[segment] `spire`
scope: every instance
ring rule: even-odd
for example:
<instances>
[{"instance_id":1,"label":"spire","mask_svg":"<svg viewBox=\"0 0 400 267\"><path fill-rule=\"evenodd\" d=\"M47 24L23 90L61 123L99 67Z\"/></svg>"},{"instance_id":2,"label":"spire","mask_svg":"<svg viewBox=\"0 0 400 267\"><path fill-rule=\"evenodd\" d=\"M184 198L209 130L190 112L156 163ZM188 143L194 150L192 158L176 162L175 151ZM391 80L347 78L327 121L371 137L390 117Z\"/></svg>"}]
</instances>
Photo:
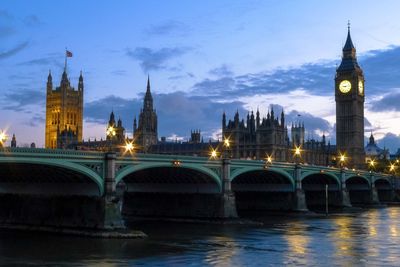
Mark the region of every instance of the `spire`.
<instances>
[{"instance_id":1,"label":"spire","mask_svg":"<svg viewBox=\"0 0 400 267\"><path fill-rule=\"evenodd\" d=\"M109 124L109 126L114 126L115 124L115 117L113 111L112 111L110 115Z\"/></svg>"},{"instance_id":2,"label":"spire","mask_svg":"<svg viewBox=\"0 0 400 267\"><path fill-rule=\"evenodd\" d=\"M78 85L78 89L79 91L83 91L84 87L83 80L82 70L81 69L80 73Z\"/></svg>"},{"instance_id":3,"label":"spire","mask_svg":"<svg viewBox=\"0 0 400 267\"><path fill-rule=\"evenodd\" d=\"M350 33L350 21L348 21L348 32L346 42L343 48L343 51L347 51L350 50L355 49L354 45L353 45Z\"/></svg>"},{"instance_id":4,"label":"spire","mask_svg":"<svg viewBox=\"0 0 400 267\"><path fill-rule=\"evenodd\" d=\"M144 100L144 110L153 110L153 100L150 89L150 79L148 74L147 87L146 92Z\"/></svg>"},{"instance_id":5,"label":"spire","mask_svg":"<svg viewBox=\"0 0 400 267\"><path fill-rule=\"evenodd\" d=\"M49 70L49 72L47 82L47 90L48 92L52 91L53 86L52 83L52 79L51 70Z\"/></svg>"},{"instance_id":6,"label":"spire","mask_svg":"<svg viewBox=\"0 0 400 267\"><path fill-rule=\"evenodd\" d=\"M369 144L371 144L371 145L375 144L374 137L372 132L371 130L371 134L369 140Z\"/></svg>"},{"instance_id":7,"label":"spire","mask_svg":"<svg viewBox=\"0 0 400 267\"><path fill-rule=\"evenodd\" d=\"M147 85L147 89L146 93L149 92L150 94L150 82L149 73L148 75Z\"/></svg>"}]
</instances>

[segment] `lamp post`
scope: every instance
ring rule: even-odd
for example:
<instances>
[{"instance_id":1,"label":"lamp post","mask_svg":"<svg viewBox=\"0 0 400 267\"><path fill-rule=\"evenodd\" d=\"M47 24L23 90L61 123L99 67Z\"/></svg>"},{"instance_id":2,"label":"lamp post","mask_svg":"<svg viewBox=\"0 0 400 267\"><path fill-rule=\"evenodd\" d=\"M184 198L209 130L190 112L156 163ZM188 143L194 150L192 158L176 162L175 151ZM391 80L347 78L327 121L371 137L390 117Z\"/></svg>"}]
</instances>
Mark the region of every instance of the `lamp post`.
<instances>
[{"instance_id":1,"label":"lamp post","mask_svg":"<svg viewBox=\"0 0 400 267\"><path fill-rule=\"evenodd\" d=\"M116 132L115 128L111 125L107 127L106 132L106 140L108 147L108 151L112 151L112 146L113 140L116 134Z\"/></svg>"},{"instance_id":2,"label":"lamp post","mask_svg":"<svg viewBox=\"0 0 400 267\"><path fill-rule=\"evenodd\" d=\"M272 155L268 155L268 153L265 159L265 164L264 168L267 169L271 164L272 166L272 162L273 160Z\"/></svg>"},{"instance_id":3,"label":"lamp post","mask_svg":"<svg viewBox=\"0 0 400 267\"><path fill-rule=\"evenodd\" d=\"M300 165L301 155L301 146L296 146L294 150L294 156L296 167L299 163Z\"/></svg>"},{"instance_id":4,"label":"lamp post","mask_svg":"<svg viewBox=\"0 0 400 267\"><path fill-rule=\"evenodd\" d=\"M0 148L3 148L5 146L5 142L6 142L8 138L6 132L2 130L0 130Z\"/></svg>"}]
</instances>

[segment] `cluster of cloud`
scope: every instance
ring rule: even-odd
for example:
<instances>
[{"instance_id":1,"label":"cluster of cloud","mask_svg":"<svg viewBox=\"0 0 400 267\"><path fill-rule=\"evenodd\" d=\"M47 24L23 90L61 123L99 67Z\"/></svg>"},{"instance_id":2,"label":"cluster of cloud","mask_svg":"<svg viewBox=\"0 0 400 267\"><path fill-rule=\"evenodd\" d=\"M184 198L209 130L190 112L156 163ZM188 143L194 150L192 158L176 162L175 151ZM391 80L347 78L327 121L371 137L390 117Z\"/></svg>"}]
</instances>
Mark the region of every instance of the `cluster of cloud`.
<instances>
[{"instance_id":1,"label":"cluster of cloud","mask_svg":"<svg viewBox=\"0 0 400 267\"><path fill-rule=\"evenodd\" d=\"M175 66L171 67L168 63L173 59L183 55L192 49L188 47L176 47L170 48L166 47L159 49L153 49L145 47L137 47L133 50L128 48L126 52L126 55L139 62L140 66L145 73L152 71L166 70L175 71L180 70L180 68Z\"/></svg>"}]
</instances>

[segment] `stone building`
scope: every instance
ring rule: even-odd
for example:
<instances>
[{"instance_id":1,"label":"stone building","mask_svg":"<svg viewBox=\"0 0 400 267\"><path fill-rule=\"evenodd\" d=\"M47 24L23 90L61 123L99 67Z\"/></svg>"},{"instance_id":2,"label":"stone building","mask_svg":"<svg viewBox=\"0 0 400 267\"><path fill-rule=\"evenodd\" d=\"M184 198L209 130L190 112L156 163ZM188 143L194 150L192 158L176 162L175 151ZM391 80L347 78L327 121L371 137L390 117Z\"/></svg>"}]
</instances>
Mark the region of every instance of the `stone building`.
<instances>
[{"instance_id":1,"label":"stone building","mask_svg":"<svg viewBox=\"0 0 400 267\"><path fill-rule=\"evenodd\" d=\"M337 152L346 154L348 159L347 165L352 168L365 168L364 133L364 103L365 99L364 78L363 72L357 61L356 50L353 44L350 33L350 27L348 27L348 32L346 42L343 48L342 61L336 71L335 82L336 119L336 126Z\"/></svg>"},{"instance_id":2,"label":"stone building","mask_svg":"<svg viewBox=\"0 0 400 267\"><path fill-rule=\"evenodd\" d=\"M83 98L84 88L82 72L80 73L78 85L78 89L76 90L71 86L65 66L59 86L54 89L51 72L50 71L47 80L46 103L46 117L45 140L45 147L54 149L57 148L67 148L70 144L80 142L82 141L83 121Z\"/></svg>"},{"instance_id":3,"label":"stone building","mask_svg":"<svg viewBox=\"0 0 400 267\"><path fill-rule=\"evenodd\" d=\"M133 125L134 143L138 145L140 150L147 152L152 145L157 144L158 140L157 120L157 116L156 111L153 107L153 100L150 88L150 80L148 76L146 93L144 99L143 107L140 112L138 125L137 122L136 117L135 117Z\"/></svg>"}]
</instances>

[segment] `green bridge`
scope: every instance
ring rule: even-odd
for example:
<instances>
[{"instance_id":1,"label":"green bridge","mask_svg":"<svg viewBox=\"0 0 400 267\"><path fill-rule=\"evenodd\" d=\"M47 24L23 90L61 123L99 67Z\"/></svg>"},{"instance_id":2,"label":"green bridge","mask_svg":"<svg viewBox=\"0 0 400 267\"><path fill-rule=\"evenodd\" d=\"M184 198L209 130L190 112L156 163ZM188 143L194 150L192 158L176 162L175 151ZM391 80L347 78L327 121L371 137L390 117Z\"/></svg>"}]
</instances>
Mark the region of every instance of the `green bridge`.
<instances>
[{"instance_id":1,"label":"green bridge","mask_svg":"<svg viewBox=\"0 0 400 267\"><path fill-rule=\"evenodd\" d=\"M62 150L12 148L1 148L0 153L0 220L4 223L17 223L75 227L108 228L123 227L123 216L135 216L223 218L237 217L250 211L281 210L296 210L301 211L318 209L325 206L327 191L329 208L339 208L394 201L400 188L400 183L397 177L379 173L300 164L276 162L269 164L264 161L251 160L217 159L183 156L144 154L123 154Z\"/></svg>"}]
</instances>

